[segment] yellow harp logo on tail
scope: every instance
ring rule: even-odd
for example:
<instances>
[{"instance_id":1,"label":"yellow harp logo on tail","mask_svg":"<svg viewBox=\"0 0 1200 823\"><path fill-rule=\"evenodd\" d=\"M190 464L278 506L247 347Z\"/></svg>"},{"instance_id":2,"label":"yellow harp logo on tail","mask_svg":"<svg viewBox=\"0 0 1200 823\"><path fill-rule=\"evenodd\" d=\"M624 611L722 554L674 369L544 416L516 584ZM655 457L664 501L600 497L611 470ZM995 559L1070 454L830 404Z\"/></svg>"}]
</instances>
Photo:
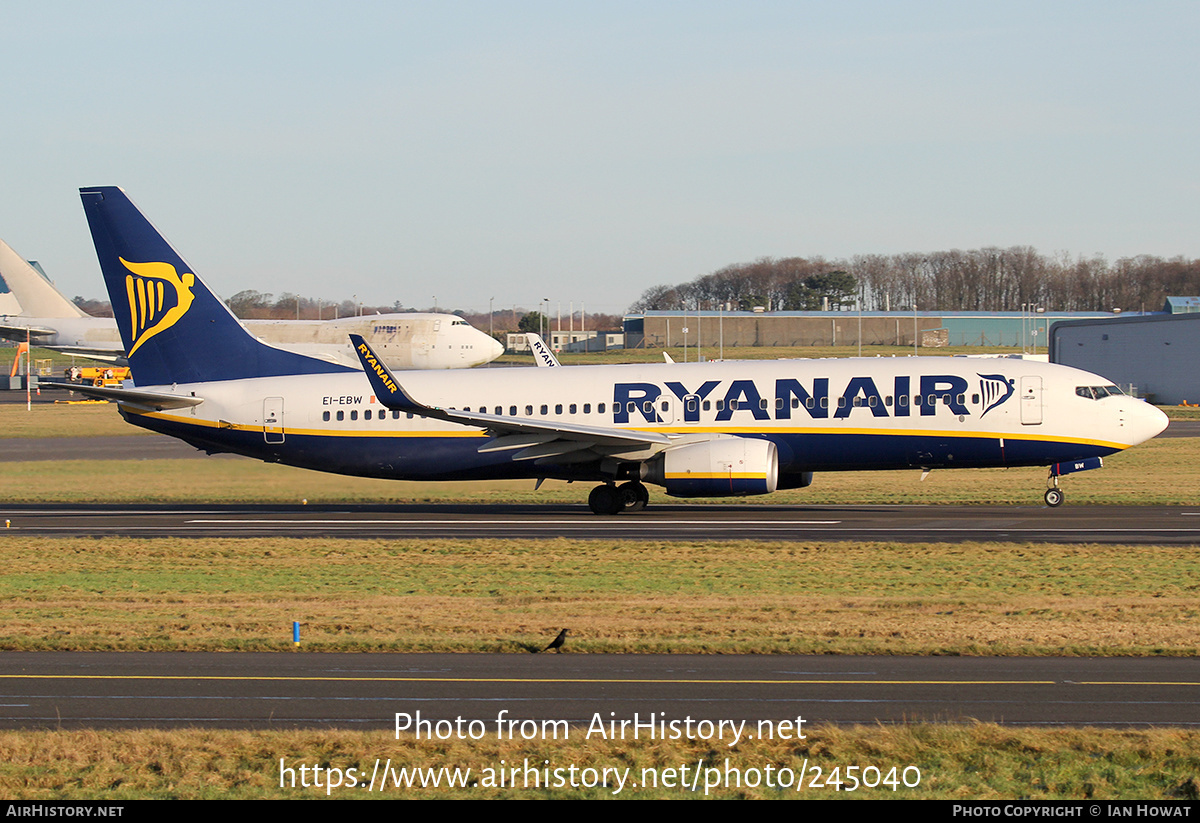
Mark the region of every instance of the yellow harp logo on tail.
<instances>
[{"instance_id":1,"label":"yellow harp logo on tail","mask_svg":"<svg viewBox=\"0 0 1200 823\"><path fill-rule=\"evenodd\" d=\"M194 297L191 290L195 280L194 275L189 272L179 275L173 266L164 262L134 263L119 258L121 263L132 273L126 276L125 282L130 314L132 346L127 356L132 356L146 340L174 325L189 309Z\"/></svg>"}]
</instances>

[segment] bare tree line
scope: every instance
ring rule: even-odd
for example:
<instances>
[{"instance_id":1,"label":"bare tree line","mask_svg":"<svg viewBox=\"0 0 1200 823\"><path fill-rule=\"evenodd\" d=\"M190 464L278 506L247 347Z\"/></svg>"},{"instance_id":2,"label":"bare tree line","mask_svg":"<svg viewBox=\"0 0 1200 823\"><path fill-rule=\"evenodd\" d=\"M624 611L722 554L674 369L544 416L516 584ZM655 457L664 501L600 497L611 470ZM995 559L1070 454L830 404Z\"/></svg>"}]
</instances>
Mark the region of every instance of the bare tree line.
<instances>
[{"instance_id":1,"label":"bare tree line","mask_svg":"<svg viewBox=\"0 0 1200 823\"><path fill-rule=\"evenodd\" d=\"M630 308L630 312L707 308L729 303L732 309L804 310L824 307L816 299L830 298L828 306L871 310L988 311L1017 311L1030 304L1054 311L1160 310L1167 296L1200 295L1200 260L1139 255L1109 262L1102 256L1089 257L1047 256L1027 246L887 255L859 255L849 259L801 258L762 258L753 262L731 265L683 284L649 288Z\"/></svg>"}]
</instances>

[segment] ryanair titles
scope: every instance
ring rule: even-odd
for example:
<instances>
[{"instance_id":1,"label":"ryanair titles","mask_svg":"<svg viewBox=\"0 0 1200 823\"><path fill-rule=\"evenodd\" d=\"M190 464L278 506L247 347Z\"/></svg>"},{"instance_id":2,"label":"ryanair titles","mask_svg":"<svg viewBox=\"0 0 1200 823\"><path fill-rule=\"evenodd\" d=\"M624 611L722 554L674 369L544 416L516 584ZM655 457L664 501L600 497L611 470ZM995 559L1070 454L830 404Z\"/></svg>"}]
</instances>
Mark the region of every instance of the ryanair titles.
<instances>
[{"instance_id":1,"label":"ryanair titles","mask_svg":"<svg viewBox=\"0 0 1200 823\"><path fill-rule=\"evenodd\" d=\"M397 392L397 386L386 369L379 362L371 349L364 343L358 343L358 348L360 355L360 360L365 364L366 368L374 372L378 379L381 385L393 394Z\"/></svg>"},{"instance_id":2,"label":"ryanair titles","mask_svg":"<svg viewBox=\"0 0 1200 823\"><path fill-rule=\"evenodd\" d=\"M686 422L700 422L701 411L716 407L715 422L730 421L737 412L748 412L757 420L787 420L802 413L813 419L848 418L854 412L880 417L933 416L941 405L957 415L969 416L968 401L982 410L978 413L983 416L1009 399L1014 394L1014 380L1003 375L977 375L978 381L959 375L895 376L882 392L874 377L851 377L838 395L830 392L830 377L816 377L806 384L795 378L781 378L774 381L773 391L764 391L754 380L710 381L690 386L678 381L666 381L662 386L644 381L614 384L613 409L615 425L636 422L662 423L660 398L675 398Z\"/></svg>"}]
</instances>

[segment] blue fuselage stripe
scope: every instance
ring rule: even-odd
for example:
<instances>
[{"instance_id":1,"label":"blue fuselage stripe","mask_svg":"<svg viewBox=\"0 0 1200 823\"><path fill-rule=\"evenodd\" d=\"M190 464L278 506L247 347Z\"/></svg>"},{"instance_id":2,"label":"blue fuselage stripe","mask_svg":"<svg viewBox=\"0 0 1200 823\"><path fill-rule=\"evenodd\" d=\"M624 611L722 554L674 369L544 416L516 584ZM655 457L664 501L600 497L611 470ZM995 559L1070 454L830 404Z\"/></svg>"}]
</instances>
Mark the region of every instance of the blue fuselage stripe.
<instances>
[{"instance_id":1,"label":"blue fuselage stripe","mask_svg":"<svg viewBox=\"0 0 1200 823\"><path fill-rule=\"evenodd\" d=\"M225 451L273 462L355 476L417 480L490 479L543 476L580 479L601 477L592 465L535 466L534 461L512 461L513 451L478 453L478 447L486 441L478 437L366 435L348 436L287 432L283 443L267 443L262 432L250 429L220 429L130 413L129 421L215 451ZM808 432L743 435L771 440L778 449L781 476L811 472L924 468L968 468L1041 465L1110 455L1119 449L1101 444L1022 439L1001 440L995 436L939 436L935 434Z\"/></svg>"}]
</instances>

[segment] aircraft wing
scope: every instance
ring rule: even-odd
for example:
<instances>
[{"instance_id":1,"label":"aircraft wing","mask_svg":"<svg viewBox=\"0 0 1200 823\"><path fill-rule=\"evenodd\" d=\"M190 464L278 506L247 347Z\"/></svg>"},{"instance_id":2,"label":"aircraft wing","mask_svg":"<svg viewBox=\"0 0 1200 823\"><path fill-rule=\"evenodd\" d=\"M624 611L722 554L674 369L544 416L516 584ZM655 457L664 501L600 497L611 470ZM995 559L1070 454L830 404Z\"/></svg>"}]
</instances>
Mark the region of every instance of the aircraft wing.
<instances>
[{"instance_id":1,"label":"aircraft wing","mask_svg":"<svg viewBox=\"0 0 1200 823\"><path fill-rule=\"evenodd\" d=\"M45 346L41 347L66 354L73 355L111 364L126 366L128 362L121 350L110 348L93 348L82 346L73 346L59 345Z\"/></svg>"},{"instance_id":2,"label":"aircraft wing","mask_svg":"<svg viewBox=\"0 0 1200 823\"><path fill-rule=\"evenodd\" d=\"M498 439L482 447L481 452L520 448L528 450L537 447L536 451L524 455L529 458L544 457L576 451L594 446L641 447L666 447L675 441L662 433L575 424L557 420L543 420L535 418L506 416L427 406L417 401L403 389L388 369L359 335L349 335L378 399L386 407L449 422L486 429ZM567 441L550 446L556 441Z\"/></svg>"},{"instance_id":3,"label":"aircraft wing","mask_svg":"<svg viewBox=\"0 0 1200 823\"><path fill-rule=\"evenodd\" d=\"M106 387L54 381L41 381L39 385L43 388L51 387L65 389L90 397L116 401L121 404L152 411L185 408L198 405L203 402L203 398L189 395L179 395L116 387Z\"/></svg>"}]
</instances>

